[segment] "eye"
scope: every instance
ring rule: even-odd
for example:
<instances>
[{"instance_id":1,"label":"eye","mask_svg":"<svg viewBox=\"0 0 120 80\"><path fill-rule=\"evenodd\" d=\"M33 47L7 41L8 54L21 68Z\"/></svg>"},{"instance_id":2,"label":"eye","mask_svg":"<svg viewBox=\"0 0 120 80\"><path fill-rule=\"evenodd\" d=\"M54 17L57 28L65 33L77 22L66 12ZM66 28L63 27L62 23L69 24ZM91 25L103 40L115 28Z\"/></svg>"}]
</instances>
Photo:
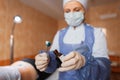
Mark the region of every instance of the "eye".
<instances>
[{"instance_id":1,"label":"eye","mask_svg":"<svg viewBox=\"0 0 120 80\"><path fill-rule=\"evenodd\" d=\"M65 8L64 13L68 13L72 11L70 9L66 9Z\"/></svg>"},{"instance_id":2,"label":"eye","mask_svg":"<svg viewBox=\"0 0 120 80\"><path fill-rule=\"evenodd\" d=\"M78 7L74 9L74 12L78 12L82 9L80 8L78 8Z\"/></svg>"}]
</instances>

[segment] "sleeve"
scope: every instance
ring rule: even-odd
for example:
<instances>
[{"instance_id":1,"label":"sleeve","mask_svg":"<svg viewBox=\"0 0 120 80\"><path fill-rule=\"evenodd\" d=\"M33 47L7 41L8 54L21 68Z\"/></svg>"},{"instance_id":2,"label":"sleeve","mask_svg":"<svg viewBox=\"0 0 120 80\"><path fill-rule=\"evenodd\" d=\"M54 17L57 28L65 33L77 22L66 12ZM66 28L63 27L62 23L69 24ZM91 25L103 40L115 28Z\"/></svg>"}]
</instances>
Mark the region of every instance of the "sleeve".
<instances>
[{"instance_id":1,"label":"sleeve","mask_svg":"<svg viewBox=\"0 0 120 80\"><path fill-rule=\"evenodd\" d=\"M104 34L105 33L103 33L101 28L94 28L95 41L93 47L93 51L92 55L95 57L100 57L109 58L108 55L108 51L107 47L106 38Z\"/></svg>"},{"instance_id":2,"label":"sleeve","mask_svg":"<svg viewBox=\"0 0 120 80\"><path fill-rule=\"evenodd\" d=\"M91 61L85 66L79 70L79 71L81 75L80 79L81 77L81 80L110 80L110 74L111 72L110 67L111 69L110 65L110 61L106 58L95 58Z\"/></svg>"},{"instance_id":3,"label":"sleeve","mask_svg":"<svg viewBox=\"0 0 120 80\"><path fill-rule=\"evenodd\" d=\"M59 31L58 31L55 36L53 40L53 44L52 44L49 52L50 62L48 65L47 70L46 68L45 72L50 73L52 73L57 69L58 65L57 63L55 54L52 52L56 49L59 50L58 40L59 36Z\"/></svg>"},{"instance_id":4,"label":"sleeve","mask_svg":"<svg viewBox=\"0 0 120 80\"><path fill-rule=\"evenodd\" d=\"M108 56L108 51L107 46L106 37L101 28L97 28L93 29L96 31L94 31L95 37L95 42L93 46L93 54L92 52L93 57L93 61L91 61L89 66L91 70L90 77L91 75L91 80L110 80L110 77L111 65L110 66L111 63ZM92 79L93 78L95 79Z\"/></svg>"},{"instance_id":5,"label":"sleeve","mask_svg":"<svg viewBox=\"0 0 120 80\"><path fill-rule=\"evenodd\" d=\"M85 80L110 80L111 65L110 65L111 63L108 56L107 51L108 51L107 48L106 39L104 34L101 29L97 28L95 28L95 33L94 31L95 37L95 42L93 46L93 51L91 60L88 60L86 65L80 69L80 72L82 75L81 79L82 78L84 79L85 77Z\"/></svg>"}]
</instances>

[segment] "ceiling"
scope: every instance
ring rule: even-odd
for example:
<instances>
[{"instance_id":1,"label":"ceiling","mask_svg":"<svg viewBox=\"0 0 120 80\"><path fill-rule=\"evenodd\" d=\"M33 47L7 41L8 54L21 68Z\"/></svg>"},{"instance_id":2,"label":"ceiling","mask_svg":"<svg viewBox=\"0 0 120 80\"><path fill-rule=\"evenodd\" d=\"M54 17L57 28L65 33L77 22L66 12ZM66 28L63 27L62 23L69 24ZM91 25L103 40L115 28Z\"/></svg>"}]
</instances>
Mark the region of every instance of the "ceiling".
<instances>
[{"instance_id":1,"label":"ceiling","mask_svg":"<svg viewBox=\"0 0 120 80\"><path fill-rule=\"evenodd\" d=\"M62 4L62 0L19 0L22 2L36 9L49 16L56 19L62 19L63 17L63 11L62 7L63 9Z\"/></svg>"},{"instance_id":2,"label":"ceiling","mask_svg":"<svg viewBox=\"0 0 120 80\"><path fill-rule=\"evenodd\" d=\"M53 18L58 20L63 19L63 10L62 1L64 0L20 0L21 2L36 9L45 14ZM105 4L109 4L107 3L113 2L120 1L120 0L89 0L89 6L95 6Z\"/></svg>"}]
</instances>

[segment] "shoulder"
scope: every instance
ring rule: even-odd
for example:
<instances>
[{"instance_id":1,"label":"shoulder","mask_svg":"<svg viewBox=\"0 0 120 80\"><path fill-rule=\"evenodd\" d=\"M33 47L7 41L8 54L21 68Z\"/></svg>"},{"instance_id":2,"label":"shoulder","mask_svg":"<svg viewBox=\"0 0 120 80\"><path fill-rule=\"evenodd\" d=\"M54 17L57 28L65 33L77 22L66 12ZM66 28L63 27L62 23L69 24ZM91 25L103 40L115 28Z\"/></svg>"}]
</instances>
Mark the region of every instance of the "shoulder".
<instances>
[{"instance_id":1,"label":"shoulder","mask_svg":"<svg viewBox=\"0 0 120 80\"><path fill-rule=\"evenodd\" d=\"M94 29L94 33L98 33L96 34L100 33L104 33L103 30L105 30L101 27L94 26L89 24L87 24L85 25L89 26Z\"/></svg>"},{"instance_id":2,"label":"shoulder","mask_svg":"<svg viewBox=\"0 0 120 80\"><path fill-rule=\"evenodd\" d=\"M84 23L85 27L89 29L93 30L94 28L92 25Z\"/></svg>"},{"instance_id":3,"label":"shoulder","mask_svg":"<svg viewBox=\"0 0 120 80\"><path fill-rule=\"evenodd\" d=\"M105 37L106 31L105 32L104 28L100 27L94 27L94 32L95 38L101 38Z\"/></svg>"},{"instance_id":4,"label":"shoulder","mask_svg":"<svg viewBox=\"0 0 120 80\"><path fill-rule=\"evenodd\" d=\"M88 27L94 30L94 35L98 37L103 36L105 36L106 30L104 28L95 26L88 24L85 25L90 26Z\"/></svg>"},{"instance_id":5,"label":"shoulder","mask_svg":"<svg viewBox=\"0 0 120 80\"><path fill-rule=\"evenodd\" d=\"M94 27L94 34L99 35L105 35L105 31L104 28L98 27Z\"/></svg>"},{"instance_id":6,"label":"shoulder","mask_svg":"<svg viewBox=\"0 0 120 80\"><path fill-rule=\"evenodd\" d=\"M64 32L69 28L67 27L65 28L63 28L58 31L60 33Z\"/></svg>"},{"instance_id":7,"label":"shoulder","mask_svg":"<svg viewBox=\"0 0 120 80\"><path fill-rule=\"evenodd\" d=\"M68 27L64 28L63 28L58 31L63 31L67 29Z\"/></svg>"}]
</instances>

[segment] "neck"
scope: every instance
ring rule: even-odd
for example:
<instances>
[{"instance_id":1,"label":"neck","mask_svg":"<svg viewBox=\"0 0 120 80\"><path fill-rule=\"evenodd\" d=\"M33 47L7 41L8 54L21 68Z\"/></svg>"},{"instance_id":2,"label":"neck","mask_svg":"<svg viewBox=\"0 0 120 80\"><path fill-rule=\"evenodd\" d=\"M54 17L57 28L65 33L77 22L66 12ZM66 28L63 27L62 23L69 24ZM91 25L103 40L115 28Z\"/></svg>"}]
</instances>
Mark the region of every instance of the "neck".
<instances>
[{"instance_id":1,"label":"neck","mask_svg":"<svg viewBox=\"0 0 120 80\"><path fill-rule=\"evenodd\" d=\"M75 26L73 27L75 30L78 26ZM83 24L81 23L79 26L80 26Z\"/></svg>"}]
</instances>

